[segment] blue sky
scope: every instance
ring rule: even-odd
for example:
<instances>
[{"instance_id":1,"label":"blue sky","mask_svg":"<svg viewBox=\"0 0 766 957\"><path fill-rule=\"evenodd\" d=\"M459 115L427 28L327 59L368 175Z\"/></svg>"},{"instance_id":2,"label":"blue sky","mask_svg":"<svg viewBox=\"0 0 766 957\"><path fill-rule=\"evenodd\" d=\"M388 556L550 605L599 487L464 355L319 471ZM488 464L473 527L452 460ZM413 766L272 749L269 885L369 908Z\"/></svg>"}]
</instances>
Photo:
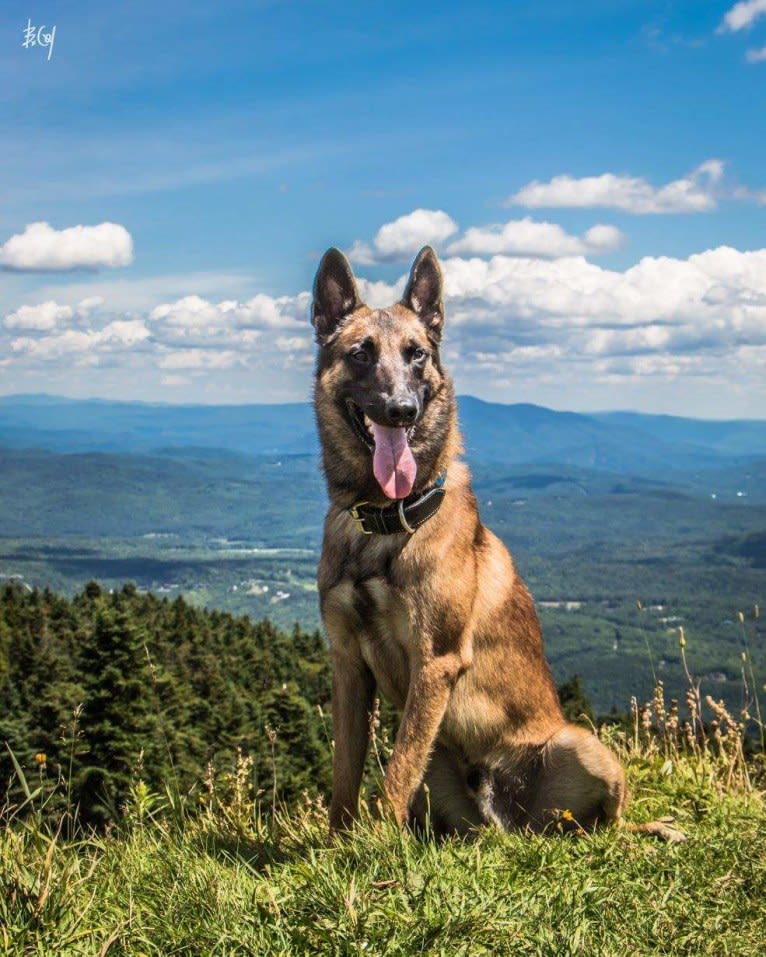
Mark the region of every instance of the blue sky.
<instances>
[{"instance_id":1,"label":"blue sky","mask_svg":"<svg viewBox=\"0 0 766 957\"><path fill-rule=\"evenodd\" d=\"M302 399L310 393L311 351L307 295L318 258L331 243L348 251L370 302L382 305L396 296L417 246L430 240L444 261L448 309L446 353L459 389L502 402L529 401L570 409L629 408L711 416L766 416L766 114L766 2L692 2L474 3L317 3L303 2L116 4L77 3L3 4L0 26L0 393L37 391L173 401L233 402ZM54 31L53 50L22 45L28 21Z\"/></svg>"}]
</instances>

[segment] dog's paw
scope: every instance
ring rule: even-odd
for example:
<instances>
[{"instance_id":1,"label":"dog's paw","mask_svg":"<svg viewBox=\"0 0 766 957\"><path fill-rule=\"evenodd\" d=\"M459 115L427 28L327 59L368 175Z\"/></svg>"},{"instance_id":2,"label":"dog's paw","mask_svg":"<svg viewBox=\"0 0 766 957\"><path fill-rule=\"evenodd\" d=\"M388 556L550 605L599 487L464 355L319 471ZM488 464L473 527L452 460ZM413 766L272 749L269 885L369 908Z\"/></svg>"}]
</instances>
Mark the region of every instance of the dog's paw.
<instances>
[{"instance_id":1,"label":"dog's paw","mask_svg":"<svg viewBox=\"0 0 766 957\"><path fill-rule=\"evenodd\" d=\"M666 842L675 844L682 843L688 840L687 836L684 833L674 826L675 819L672 817L664 817L655 821L637 824L631 823L626 825L629 830L638 833L653 837Z\"/></svg>"}]
</instances>

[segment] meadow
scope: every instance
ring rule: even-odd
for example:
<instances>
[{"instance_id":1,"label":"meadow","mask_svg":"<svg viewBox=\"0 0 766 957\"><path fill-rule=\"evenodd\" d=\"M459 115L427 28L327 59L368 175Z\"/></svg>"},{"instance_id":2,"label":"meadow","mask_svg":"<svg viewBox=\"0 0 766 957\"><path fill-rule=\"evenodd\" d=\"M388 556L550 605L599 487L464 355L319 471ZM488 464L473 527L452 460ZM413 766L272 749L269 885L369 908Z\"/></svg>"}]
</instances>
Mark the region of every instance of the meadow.
<instances>
[{"instance_id":1,"label":"meadow","mask_svg":"<svg viewBox=\"0 0 766 957\"><path fill-rule=\"evenodd\" d=\"M200 788L192 811L171 791L155 794L136 781L121 823L104 833L71 830L67 818L54 827L43 818L46 784L30 783L27 810L6 808L0 838L0 952L4 955L163 955L471 955L704 955L754 957L762 952L766 920L766 820L761 792L763 765L744 762L734 727L724 727L723 741L711 738L705 747L683 751L651 715L652 732L641 722L632 734L610 738L627 765L633 798L628 817L635 822L670 814L689 839L670 845L623 829L587 834L507 834L488 828L466 839L435 840L428 834L415 836L367 815L352 835L333 843L328 840L324 801L307 797L289 810L252 791L250 762L240 757L219 784Z\"/></svg>"},{"instance_id":2,"label":"meadow","mask_svg":"<svg viewBox=\"0 0 766 957\"><path fill-rule=\"evenodd\" d=\"M409 954L755 955L761 953L766 923L766 837L764 725L751 661L742 660L743 709L728 708L697 675L683 632L675 644L689 678L682 703L668 699L660 682L649 700L634 699L620 723L602 723L597 731L625 763L631 794L627 825L663 818L687 840L667 844L623 826L586 834L565 808L558 809L547 834L507 834L488 827L460 840L398 831L386 818L377 795L397 720L388 708L373 722L360 825L348 837L329 840L326 805L333 740L327 713L329 672L319 633L277 631L274 626L139 593L132 584L110 595L93 582L72 600L7 584L0 607L3 737L11 742L0 762L6 784L0 815L0 955L114 955ZM573 684L560 690L569 717L588 724L586 699Z\"/></svg>"}]
</instances>

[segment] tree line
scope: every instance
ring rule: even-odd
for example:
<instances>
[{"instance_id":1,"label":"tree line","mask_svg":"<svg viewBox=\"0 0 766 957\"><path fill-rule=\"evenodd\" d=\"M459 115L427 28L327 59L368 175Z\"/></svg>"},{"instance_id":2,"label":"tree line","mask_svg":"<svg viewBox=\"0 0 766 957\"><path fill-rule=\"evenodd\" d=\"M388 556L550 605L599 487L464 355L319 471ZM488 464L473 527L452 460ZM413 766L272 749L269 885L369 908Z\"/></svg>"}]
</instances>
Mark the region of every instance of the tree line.
<instances>
[{"instance_id":1,"label":"tree line","mask_svg":"<svg viewBox=\"0 0 766 957\"><path fill-rule=\"evenodd\" d=\"M330 667L321 634L296 627L290 632L278 631L271 623L193 607L181 598L170 600L139 592L132 584L108 593L93 581L71 599L43 590L28 591L14 583L0 589L0 783L8 806L20 799L11 750L27 776L39 773L61 778L60 799L77 808L82 821L99 826L118 818L136 779L161 794L168 782L185 794L205 776L231 767L238 749L253 759L254 787L289 803L301 795L330 789L329 703Z\"/></svg>"},{"instance_id":2,"label":"tree line","mask_svg":"<svg viewBox=\"0 0 766 957\"><path fill-rule=\"evenodd\" d=\"M253 785L266 804L275 799L289 804L307 794L329 793L331 784L330 665L325 642L318 631L276 629L271 622L192 606L181 597L171 600L138 591L132 583L111 592L92 582L70 599L46 589L30 591L16 582L0 588L0 807L12 808L24 801L15 761L26 778L44 776L51 792L49 810L75 809L81 821L99 827L119 818L133 787L140 779L151 791L162 794L168 785L182 795L201 789L201 782L230 772L239 755L252 759ZM591 711L577 675L559 689L565 710L572 718ZM383 739L392 742L398 717L385 704L381 713Z\"/></svg>"}]
</instances>

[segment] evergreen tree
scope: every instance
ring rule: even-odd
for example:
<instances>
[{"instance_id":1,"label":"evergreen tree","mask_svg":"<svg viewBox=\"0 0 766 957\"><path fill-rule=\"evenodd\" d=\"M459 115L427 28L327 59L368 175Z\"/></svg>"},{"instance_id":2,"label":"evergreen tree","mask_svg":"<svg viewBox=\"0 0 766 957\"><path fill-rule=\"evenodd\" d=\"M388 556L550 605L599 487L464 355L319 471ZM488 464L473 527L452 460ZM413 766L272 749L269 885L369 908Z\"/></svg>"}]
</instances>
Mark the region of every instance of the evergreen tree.
<instances>
[{"instance_id":1,"label":"evergreen tree","mask_svg":"<svg viewBox=\"0 0 766 957\"><path fill-rule=\"evenodd\" d=\"M577 723L589 725L593 722L593 714L592 705L582 686L579 674L575 674L558 687L558 693L564 716L570 721Z\"/></svg>"},{"instance_id":2,"label":"evergreen tree","mask_svg":"<svg viewBox=\"0 0 766 957\"><path fill-rule=\"evenodd\" d=\"M270 795L275 782L280 799L289 802L299 798L306 791L313 795L320 791L329 792L331 777L330 753L317 713L301 695L296 684L292 682L266 692L261 703L261 729L255 740L246 742L254 756L257 786Z\"/></svg>"},{"instance_id":3,"label":"evergreen tree","mask_svg":"<svg viewBox=\"0 0 766 957\"><path fill-rule=\"evenodd\" d=\"M320 634L295 628L287 635L269 623L196 608L179 598L171 602L138 592L133 585L111 595L93 581L71 600L47 591L31 593L15 583L0 588L0 800L12 786L11 802L23 800L4 742L8 742L26 774L38 772L35 753L46 753L48 778L53 782L61 768L72 804L79 807L81 819L100 826L120 813L142 756L141 775L151 789L160 792L170 783L187 792L202 780L209 760L220 773L232 765L238 746L254 756L258 783L270 800L276 767L276 789L281 800L298 799L303 791L329 790L330 732L316 706L327 712L330 694L330 663ZM78 737L73 736L73 711L82 704ZM46 803L52 813L61 809L65 797Z\"/></svg>"},{"instance_id":4,"label":"evergreen tree","mask_svg":"<svg viewBox=\"0 0 766 957\"><path fill-rule=\"evenodd\" d=\"M83 734L88 751L78 784L83 807L94 822L101 823L116 816L129 793L131 780L140 770L153 776L161 762L152 684L144 630L132 618L127 607L120 602L102 603L97 612L94 631L82 650L81 666L84 672L85 708L83 718Z\"/></svg>"}]
</instances>

